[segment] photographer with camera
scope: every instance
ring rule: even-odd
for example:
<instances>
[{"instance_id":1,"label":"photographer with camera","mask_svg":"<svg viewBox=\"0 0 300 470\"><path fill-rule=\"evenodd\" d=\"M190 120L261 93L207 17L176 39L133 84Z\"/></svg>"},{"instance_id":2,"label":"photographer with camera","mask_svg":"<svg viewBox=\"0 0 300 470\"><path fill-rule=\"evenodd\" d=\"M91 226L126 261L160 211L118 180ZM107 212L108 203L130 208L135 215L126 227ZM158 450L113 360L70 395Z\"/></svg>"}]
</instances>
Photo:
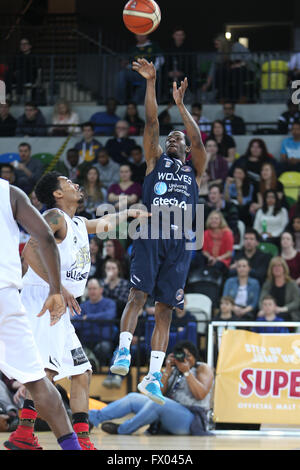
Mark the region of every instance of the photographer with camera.
<instances>
[{"instance_id":1,"label":"photographer with camera","mask_svg":"<svg viewBox=\"0 0 300 470\"><path fill-rule=\"evenodd\" d=\"M198 352L196 346L188 341L181 341L175 345L172 355L167 356L166 367L162 379L162 392L166 398L164 406L157 404L144 395L137 393L130 393L123 398L112 403L101 410L89 410L89 420L95 427L102 423L101 429L110 434L131 434L147 424L151 425L148 431L152 434L195 435L208 435L206 418L210 405L210 394L213 383L213 370L206 364L198 361ZM122 418L130 413L134 413L134 417L119 424L107 421L113 419Z\"/></svg>"}]
</instances>

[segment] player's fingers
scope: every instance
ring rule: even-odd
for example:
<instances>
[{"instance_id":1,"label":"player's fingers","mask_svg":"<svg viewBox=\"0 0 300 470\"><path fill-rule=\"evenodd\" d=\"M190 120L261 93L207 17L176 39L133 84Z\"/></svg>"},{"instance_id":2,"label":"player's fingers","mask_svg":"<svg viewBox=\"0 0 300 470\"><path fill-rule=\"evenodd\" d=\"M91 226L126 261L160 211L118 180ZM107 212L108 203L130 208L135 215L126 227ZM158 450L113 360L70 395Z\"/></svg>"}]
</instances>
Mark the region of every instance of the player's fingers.
<instances>
[{"instance_id":1,"label":"player's fingers","mask_svg":"<svg viewBox=\"0 0 300 470\"><path fill-rule=\"evenodd\" d=\"M44 315L48 309L46 304L44 304L42 309L38 315L36 316L39 317L40 317Z\"/></svg>"},{"instance_id":2,"label":"player's fingers","mask_svg":"<svg viewBox=\"0 0 300 470\"><path fill-rule=\"evenodd\" d=\"M82 314L81 313L81 309L78 303L74 297L72 300L73 312L74 310L77 314L78 315Z\"/></svg>"},{"instance_id":3,"label":"player's fingers","mask_svg":"<svg viewBox=\"0 0 300 470\"><path fill-rule=\"evenodd\" d=\"M173 91L177 91L177 84L175 80L173 83Z\"/></svg>"}]
</instances>

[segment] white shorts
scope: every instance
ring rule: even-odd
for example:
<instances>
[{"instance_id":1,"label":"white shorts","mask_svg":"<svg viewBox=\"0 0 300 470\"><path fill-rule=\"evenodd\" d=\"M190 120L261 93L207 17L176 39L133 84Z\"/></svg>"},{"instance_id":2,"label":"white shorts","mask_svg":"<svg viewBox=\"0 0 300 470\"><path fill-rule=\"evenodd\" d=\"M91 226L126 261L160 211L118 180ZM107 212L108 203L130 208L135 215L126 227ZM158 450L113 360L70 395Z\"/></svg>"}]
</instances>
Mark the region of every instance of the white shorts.
<instances>
[{"instance_id":1,"label":"white shorts","mask_svg":"<svg viewBox=\"0 0 300 470\"><path fill-rule=\"evenodd\" d=\"M45 377L45 373L41 357L38 350L24 306L22 304L20 295L18 289L10 287L11 288L0 289L0 369L8 378L17 380L23 384L39 380Z\"/></svg>"},{"instance_id":2,"label":"white shorts","mask_svg":"<svg viewBox=\"0 0 300 470\"><path fill-rule=\"evenodd\" d=\"M34 337L43 362L44 368L57 372L57 375L53 378L56 381L66 377L82 374L88 370L92 370L92 367L75 332L75 330L70 320L69 308L56 325L50 327L50 314L48 310L40 319L37 316L41 310L48 295L49 287L25 285L21 293L21 297L29 318L33 332Z\"/></svg>"}]
</instances>

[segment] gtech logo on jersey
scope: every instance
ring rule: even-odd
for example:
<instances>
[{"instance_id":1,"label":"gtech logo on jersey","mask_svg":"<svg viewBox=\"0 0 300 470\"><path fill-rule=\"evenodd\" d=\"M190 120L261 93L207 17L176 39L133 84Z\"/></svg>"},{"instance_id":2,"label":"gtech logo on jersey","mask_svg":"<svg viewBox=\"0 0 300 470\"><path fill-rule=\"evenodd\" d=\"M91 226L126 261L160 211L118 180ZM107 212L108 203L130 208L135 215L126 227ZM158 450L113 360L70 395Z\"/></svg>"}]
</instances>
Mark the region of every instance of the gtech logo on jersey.
<instances>
[{"instance_id":1,"label":"gtech logo on jersey","mask_svg":"<svg viewBox=\"0 0 300 470\"><path fill-rule=\"evenodd\" d=\"M180 202L175 198L167 199L169 198L156 197L158 198L154 198L153 203L154 206L175 206L186 211L187 209L187 203L184 201Z\"/></svg>"},{"instance_id":2,"label":"gtech logo on jersey","mask_svg":"<svg viewBox=\"0 0 300 470\"><path fill-rule=\"evenodd\" d=\"M155 194L160 195L160 196L165 194L166 193L168 189L166 183L162 182L158 182L154 187L154 190Z\"/></svg>"},{"instance_id":3,"label":"gtech logo on jersey","mask_svg":"<svg viewBox=\"0 0 300 470\"><path fill-rule=\"evenodd\" d=\"M186 175L187 174L183 174L163 173L158 173L158 176L159 180L166 181L178 182L183 183L190 185L192 184L192 179L191 177Z\"/></svg>"}]
</instances>

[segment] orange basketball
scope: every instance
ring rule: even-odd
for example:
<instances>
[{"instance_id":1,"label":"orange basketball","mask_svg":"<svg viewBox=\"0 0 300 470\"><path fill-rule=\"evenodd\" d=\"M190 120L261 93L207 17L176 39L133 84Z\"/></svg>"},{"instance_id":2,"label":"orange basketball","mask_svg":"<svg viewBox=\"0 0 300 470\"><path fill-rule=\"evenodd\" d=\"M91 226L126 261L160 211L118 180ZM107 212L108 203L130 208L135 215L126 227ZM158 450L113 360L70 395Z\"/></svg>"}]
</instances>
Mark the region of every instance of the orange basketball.
<instances>
[{"instance_id":1,"label":"orange basketball","mask_svg":"<svg viewBox=\"0 0 300 470\"><path fill-rule=\"evenodd\" d=\"M157 3L153 0L130 0L125 6L123 12L123 20L126 27L132 32L136 34L142 35L146 35L151 33L159 26L161 19L161 12L159 7Z\"/></svg>"}]
</instances>

